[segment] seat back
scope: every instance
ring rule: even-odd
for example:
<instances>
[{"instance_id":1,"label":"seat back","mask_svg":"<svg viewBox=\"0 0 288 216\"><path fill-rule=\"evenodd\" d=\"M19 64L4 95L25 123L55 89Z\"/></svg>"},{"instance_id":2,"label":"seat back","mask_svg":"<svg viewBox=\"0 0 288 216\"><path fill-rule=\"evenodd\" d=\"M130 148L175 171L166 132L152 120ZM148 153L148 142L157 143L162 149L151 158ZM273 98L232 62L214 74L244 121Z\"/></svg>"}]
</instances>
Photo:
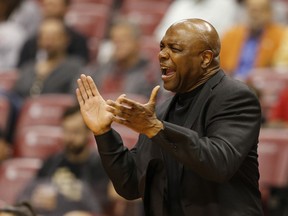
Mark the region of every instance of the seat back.
<instances>
[{"instance_id":1,"label":"seat back","mask_svg":"<svg viewBox=\"0 0 288 216\"><path fill-rule=\"evenodd\" d=\"M39 125L35 126L25 126L18 130L14 140L14 157L26 157L44 159L53 154L59 152L63 148L62 143L62 128L58 126L52 126Z\"/></svg>"},{"instance_id":2,"label":"seat back","mask_svg":"<svg viewBox=\"0 0 288 216\"><path fill-rule=\"evenodd\" d=\"M91 37L104 38L109 22L110 12L110 6L106 5L106 4L90 2L80 2L80 1L72 4L65 18L68 24L72 26L87 37L89 38Z\"/></svg>"},{"instance_id":3,"label":"seat back","mask_svg":"<svg viewBox=\"0 0 288 216\"><path fill-rule=\"evenodd\" d=\"M17 69L12 69L10 70L0 71L0 90L4 91L8 91L12 89L16 82L19 76Z\"/></svg>"},{"instance_id":4,"label":"seat back","mask_svg":"<svg viewBox=\"0 0 288 216\"><path fill-rule=\"evenodd\" d=\"M44 94L37 97L30 98L26 99L21 109L17 122L17 126L16 130L24 126L41 125L54 125L58 126L60 124L63 112L65 111L67 107L72 106L75 102L73 96L66 94Z\"/></svg>"},{"instance_id":5,"label":"seat back","mask_svg":"<svg viewBox=\"0 0 288 216\"><path fill-rule=\"evenodd\" d=\"M24 188L33 177L42 164L41 160L37 159L25 158L12 158L14 159L9 159L3 162L0 166L0 200L8 204L13 204L16 200L18 195Z\"/></svg>"},{"instance_id":6,"label":"seat back","mask_svg":"<svg viewBox=\"0 0 288 216\"><path fill-rule=\"evenodd\" d=\"M253 86L260 91L261 97L261 104L264 113L268 113L272 106L274 105L278 98L279 94L284 88L288 86L288 70L284 68L274 68L276 69L270 68L261 68L259 69L253 69L250 74L247 80L247 82L251 84Z\"/></svg>"},{"instance_id":7,"label":"seat back","mask_svg":"<svg viewBox=\"0 0 288 216\"><path fill-rule=\"evenodd\" d=\"M149 1L124 1L122 6L120 10L120 14L138 23L140 26L143 35L153 35L154 31L158 25L165 14L170 4L169 2L161 1L151 0Z\"/></svg>"},{"instance_id":8,"label":"seat back","mask_svg":"<svg viewBox=\"0 0 288 216\"><path fill-rule=\"evenodd\" d=\"M288 129L278 129L262 128L260 132L258 149L259 159L260 182L260 186L265 187L276 186L280 187L286 185L288 182Z\"/></svg>"}]
</instances>

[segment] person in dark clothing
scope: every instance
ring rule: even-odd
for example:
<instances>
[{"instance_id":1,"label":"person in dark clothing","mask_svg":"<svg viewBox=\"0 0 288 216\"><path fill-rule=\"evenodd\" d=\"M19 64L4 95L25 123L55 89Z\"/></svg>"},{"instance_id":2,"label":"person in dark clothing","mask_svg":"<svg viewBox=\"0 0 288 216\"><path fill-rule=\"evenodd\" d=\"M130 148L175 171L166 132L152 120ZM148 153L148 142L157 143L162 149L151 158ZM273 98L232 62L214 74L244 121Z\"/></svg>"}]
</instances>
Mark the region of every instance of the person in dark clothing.
<instances>
[{"instance_id":1,"label":"person in dark clothing","mask_svg":"<svg viewBox=\"0 0 288 216\"><path fill-rule=\"evenodd\" d=\"M17 199L19 202L27 200L30 200L37 213L47 216L62 215L71 211L86 211L96 214L103 213L109 202L107 194L107 188L109 183L109 179L104 170L99 157L89 144L91 133L84 123L79 110L79 106L75 106L68 109L64 114L62 125L63 129L63 151L57 153L47 158L33 180L27 186Z\"/></svg>"},{"instance_id":2,"label":"person in dark clothing","mask_svg":"<svg viewBox=\"0 0 288 216\"><path fill-rule=\"evenodd\" d=\"M121 95L115 101L109 100L105 101L100 94L92 78L83 74L78 81L78 88L76 92L84 120L95 136L101 160L117 192L126 199L142 198L146 216L231 216L262 216L261 196L258 183L259 177L257 154L258 139L261 122L261 111L259 102L254 92L245 84L226 75L219 65L220 42L218 34L214 27L209 23L200 19L187 19L175 23L169 27L160 43L159 58L164 88L176 94L156 108L156 98L160 87L156 86L152 91L149 101L145 105ZM113 128L112 122L119 123L139 133L139 139L134 149L129 150L124 147L121 137Z\"/></svg>"},{"instance_id":3,"label":"person in dark clothing","mask_svg":"<svg viewBox=\"0 0 288 216\"><path fill-rule=\"evenodd\" d=\"M87 38L83 35L70 26L66 26L69 37L69 44L67 47L67 51L69 55L74 56L81 58L85 62L89 62L89 52L87 44ZM43 3L42 3L44 18L55 18L64 21L65 15L67 12L71 2L70 0L43 0ZM27 40L24 44L20 52L18 63L18 67L32 60L34 60L40 57L42 53L38 49L37 40L38 36L34 35Z\"/></svg>"}]
</instances>

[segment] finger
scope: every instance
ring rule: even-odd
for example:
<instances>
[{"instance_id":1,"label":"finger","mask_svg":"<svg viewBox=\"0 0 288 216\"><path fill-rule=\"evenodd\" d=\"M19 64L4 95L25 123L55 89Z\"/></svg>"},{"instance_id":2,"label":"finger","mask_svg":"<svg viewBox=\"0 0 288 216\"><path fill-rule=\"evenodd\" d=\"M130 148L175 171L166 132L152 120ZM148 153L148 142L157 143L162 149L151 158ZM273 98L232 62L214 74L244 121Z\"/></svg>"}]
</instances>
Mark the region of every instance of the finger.
<instances>
[{"instance_id":1,"label":"finger","mask_svg":"<svg viewBox=\"0 0 288 216\"><path fill-rule=\"evenodd\" d=\"M132 107L136 107L140 105L140 103L131 99L125 97L121 97L120 99L120 96L117 100L117 101L119 104L123 104L124 106L124 104L129 107L134 108Z\"/></svg>"},{"instance_id":2,"label":"finger","mask_svg":"<svg viewBox=\"0 0 288 216\"><path fill-rule=\"evenodd\" d=\"M83 84L88 98L91 97L92 97L92 91L90 86L88 80L87 76L83 74L81 74L81 79Z\"/></svg>"},{"instance_id":3,"label":"finger","mask_svg":"<svg viewBox=\"0 0 288 216\"><path fill-rule=\"evenodd\" d=\"M111 106L108 105L106 108L106 110L114 115L116 115L116 111L115 107Z\"/></svg>"},{"instance_id":4,"label":"finger","mask_svg":"<svg viewBox=\"0 0 288 216\"><path fill-rule=\"evenodd\" d=\"M86 91L82 81L82 79L79 79L77 80L78 88L82 97L85 103L86 98L87 100L88 98L88 94L87 96Z\"/></svg>"},{"instance_id":5,"label":"finger","mask_svg":"<svg viewBox=\"0 0 288 216\"><path fill-rule=\"evenodd\" d=\"M121 103L122 98L125 98L126 96L126 94L124 94L120 95L116 100L116 103Z\"/></svg>"},{"instance_id":6,"label":"finger","mask_svg":"<svg viewBox=\"0 0 288 216\"><path fill-rule=\"evenodd\" d=\"M123 125L126 125L127 126L129 122L125 119L117 117L118 116L114 116L112 119L114 123L115 122Z\"/></svg>"},{"instance_id":7,"label":"finger","mask_svg":"<svg viewBox=\"0 0 288 216\"><path fill-rule=\"evenodd\" d=\"M80 108L83 104L84 106L84 101L80 91L78 87L76 90L76 94L78 102L80 104Z\"/></svg>"},{"instance_id":8,"label":"finger","mask_svg":"<svg viewBox=\"0 0 288 216\"><path fill-rule=\"evenodd\" d=\"M113 115L118 116L118 117L126 119L130 117L132 112L134 111L130 108L132 107L128 107L125 105L120 104L115 102L111 100L107 100L107 104L109 105L107 108L109 112L113 113Z\"/></svg>"},{"instance_id":9,"label":"finger","mask_svg":"<svg viewBox=\"0 0 288 216\"><path fill-rule=\"evenodd\" d=\"M96 85L91 76L88 76L87 78L90 88L92 92L92 95L95 96L100 96L100 94Z\"/></svg>"},{"instance_id":10,"label":"finger","mask_svg":"<svg viewBox=\"0 0 288 216\"><path fill-rule=\"evenodd\" d=\"M159 91L160 87L158 84L156 87L154 87L150 96L149 102L147 103L154 104L152 105L156 104L157 95Z\"/></svg>"}]
</instances>

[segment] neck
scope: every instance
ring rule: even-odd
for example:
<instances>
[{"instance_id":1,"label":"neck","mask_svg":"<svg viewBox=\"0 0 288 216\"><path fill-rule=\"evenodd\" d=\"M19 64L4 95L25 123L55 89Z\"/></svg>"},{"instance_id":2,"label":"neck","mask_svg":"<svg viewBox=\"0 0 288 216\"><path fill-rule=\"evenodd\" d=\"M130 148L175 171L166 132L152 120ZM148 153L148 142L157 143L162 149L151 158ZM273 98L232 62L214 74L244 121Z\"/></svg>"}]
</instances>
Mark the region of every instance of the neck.
<instances>
[{"instance_id":1,"label":"neck","mask_svg":"<svg viewBox=\"0 0 288 216\"><path fill-rule=\"evenodd\" d=\"M48 55L47 61L51 63L53 63L57 64L63 60L66 56L66 54L64 53L57 53L53 55Z\"/></svg>"},{"instance_id":2,"label":"neck","mask_svg":"<svg viewBox=\"0 0 288 216\"><path fill-rule=\"evenodd\" d=\"M68 161L76 163L80 163L86 161L88 158L90 154L89 148L87 147L83 149L83 151L78 154L68 153L67 152L66 156L68 160Z\"/></svg>"},{"instance_id":3,"label":"neck","mask_svg":"<svg viewBox=\"0 0 288 216\"><path fill-rule=\"evenodd\" d=\"M139 60L139 55L136 54L132 56L131 57L124 60L120 62L118 62L118 64L121 68L128 69L134 66Z\"/></svg>"},{"instance_id":4,"label":"neck","mask_svg":"<svg viewBox=\"0 0 288 216\"><path fill-rule=\"evenodd\" d=\"M193 87L191 90L191 91L195 89L201 85L205 83L220 70L220 66L218 64L216 65L211 67L206 70L202 75L199 80Z\"/></svg>"}]
</instances>

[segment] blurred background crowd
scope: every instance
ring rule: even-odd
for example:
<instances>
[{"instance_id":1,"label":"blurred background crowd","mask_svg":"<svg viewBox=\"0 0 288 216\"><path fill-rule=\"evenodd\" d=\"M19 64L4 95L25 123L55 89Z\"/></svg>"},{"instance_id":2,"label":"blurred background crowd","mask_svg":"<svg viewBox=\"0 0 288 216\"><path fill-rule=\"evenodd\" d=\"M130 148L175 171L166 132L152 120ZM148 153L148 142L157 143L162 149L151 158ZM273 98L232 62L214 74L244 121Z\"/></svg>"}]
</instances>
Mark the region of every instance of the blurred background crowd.
<instances>
[{"instance_id":1,"label":"blurred background crowd","mask_svg":"<svg viewBox=\"0 0 288 216\"><path fill-rule=\"evenodd\" d=\"M200 18L209 21L218 31L222 44L220 56L221 66L228 75L248 84L258 96L262 107L262 126L259 139L259 150L260 187L266 216L288 215L288 30L288 0L96 0L0 0L0 215L85 216L143 216L143 208L140 201L126 201L118 196L103 170L93 137L84 125L75 98L76 81L81 73L91 75L105 99L114 99L123 93L141 102L146 102L153 87L161 83L161 74L158 62L159 43L167 28L176 21L187 18ZM137 134L116 124L114 126L122 135L127 148L132 148L137 139ZM21 213L24 201L30 204L36 213ZM159 103L172 94L161 88L158 98Z\"/></svg>"}]
</instances>

